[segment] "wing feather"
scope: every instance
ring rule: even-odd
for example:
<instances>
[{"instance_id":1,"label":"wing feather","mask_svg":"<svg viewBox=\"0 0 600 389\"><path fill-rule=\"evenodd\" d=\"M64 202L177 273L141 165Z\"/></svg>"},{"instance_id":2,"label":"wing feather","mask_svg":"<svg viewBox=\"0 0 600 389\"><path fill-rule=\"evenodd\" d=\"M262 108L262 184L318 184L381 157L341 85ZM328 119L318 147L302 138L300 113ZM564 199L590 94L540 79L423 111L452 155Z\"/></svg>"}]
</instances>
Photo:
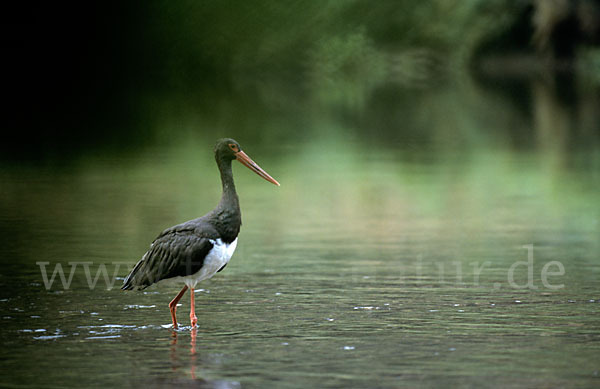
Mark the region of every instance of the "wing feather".
<instances>
[{"instance_id":1,"label":"wing feather","mask_svg":"<svg viewBox=\"0 0 600 389\"><path fill-rule=\"evenodd\" d=\"M213 247L211 240L207 237L201 236L193 229L179 229L173 228L163 232L152 244L150 248L125 279L122 289L145 288L161 280L174 277L191 275L197 272L203 265L204 259Z\"/></svg>"}]
</instances>

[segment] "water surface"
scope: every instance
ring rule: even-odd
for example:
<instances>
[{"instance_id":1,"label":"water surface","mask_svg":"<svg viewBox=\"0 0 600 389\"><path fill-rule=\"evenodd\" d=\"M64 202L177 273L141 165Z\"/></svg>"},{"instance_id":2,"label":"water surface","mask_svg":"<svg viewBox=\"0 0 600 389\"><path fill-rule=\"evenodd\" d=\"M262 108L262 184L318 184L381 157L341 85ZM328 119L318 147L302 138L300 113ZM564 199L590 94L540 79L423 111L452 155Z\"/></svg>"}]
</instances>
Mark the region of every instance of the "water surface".
<instances>
[{"instance_id":1,"label":"water surface","mask_svg":"<svg viewBox=\"0 0 600 389\"><path fill-rule=\"evenodd\" d=\"M279 387L437 387L442 386L513 387L594 386L600 375L599 263L600 251L600 163L598 148L575 135L559 141L547 132L575 134L589 122L558 121L551 101L536 99L538 116L528 116L513 107L521 101L504 101L480 91L451 88L439 91L399 93L382 90L360 105L341 106L283 103L284 107L225 99L221 105L246 115L162 117L153 124L164 131L179 130L178 135L128 149L104 150L43 163L4 162L0 168L1 321L3 384L10 387L134 386ZM161 284L140 292L119 291L121 280L160 230L208 212L218 202L220 187L211 151L215 138L226 134L228 128L257 128L256 134L232 131L247 153L283 185L271 186L240 165L233 166L244 220L237 251L227 269L196 289L199 329L189 329L189 295L184 297L178 312L181 329L173 332L167 305L180 288ZM210 136L180 129L216 126ZM51 275L59 264L64 269L66 288L57 272L50 286Z\"/></svg>"}]
</instances>

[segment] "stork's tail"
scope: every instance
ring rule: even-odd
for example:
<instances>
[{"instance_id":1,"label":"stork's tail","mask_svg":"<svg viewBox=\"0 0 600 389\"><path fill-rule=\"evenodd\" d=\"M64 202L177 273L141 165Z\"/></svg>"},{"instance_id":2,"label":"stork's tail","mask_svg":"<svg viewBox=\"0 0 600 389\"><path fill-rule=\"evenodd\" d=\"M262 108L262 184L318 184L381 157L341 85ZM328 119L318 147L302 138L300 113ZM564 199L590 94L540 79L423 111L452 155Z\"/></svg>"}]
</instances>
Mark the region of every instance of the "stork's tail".
<instances>
[{"instance_id":1,"label":"stork's tail","mask_svg":"<svg viewBox=\"0 0 600 389\"><path fill-rule=\"evenodd\" d=\"M136 275L140 269L144 262L146 255L144 255L140 261L136 264L132 270L127 276L124 281L121 287L122 290L132 290L136 288L142 289L147 287L148 285L141 284L137 282L137 278Z\"/></svg>"}]
</instances>

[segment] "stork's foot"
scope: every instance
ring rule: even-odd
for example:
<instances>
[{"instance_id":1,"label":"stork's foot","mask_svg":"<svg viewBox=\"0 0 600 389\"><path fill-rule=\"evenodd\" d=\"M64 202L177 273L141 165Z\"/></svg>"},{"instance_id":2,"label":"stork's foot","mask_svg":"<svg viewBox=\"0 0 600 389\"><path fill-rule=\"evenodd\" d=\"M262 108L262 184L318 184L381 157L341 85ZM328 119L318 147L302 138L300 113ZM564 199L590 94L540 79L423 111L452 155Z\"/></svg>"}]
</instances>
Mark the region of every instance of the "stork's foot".
<instances>
[{"instance_id":1,"label":"stork's foot","mask_svg":"<svg viewBox=\"0 0 600 389\"><path fill-rule=\"evenodd\" d=\"M175 303L172 307L171 303L169 306L172 320L174 330L178 328L178 325L176 317L176 310L177 308Z\"/></svg>"},{"instance_id":2,"label":"stork's foot","mask_svg":"<svg viewBox=\"0 0 600 389\"><path fill-rule=\"evenodd\" d=\"M169 304L169 306L170 312L173 325L173 329L178 329L178 325L176 316L177 306L177 302L173 301Z\"/></svg>"}]
</instances>

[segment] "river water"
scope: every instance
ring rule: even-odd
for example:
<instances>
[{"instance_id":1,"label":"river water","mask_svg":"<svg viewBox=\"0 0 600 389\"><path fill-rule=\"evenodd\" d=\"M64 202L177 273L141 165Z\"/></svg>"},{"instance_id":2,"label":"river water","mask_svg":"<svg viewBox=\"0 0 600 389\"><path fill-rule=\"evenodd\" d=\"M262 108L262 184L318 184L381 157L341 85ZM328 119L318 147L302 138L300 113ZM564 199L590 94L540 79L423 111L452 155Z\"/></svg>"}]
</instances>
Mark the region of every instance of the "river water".
<instances>
[{"instance_id":1,"label":"river water","mask_svg":"<svg viewBox=\"0 0 600 389\"><path fill-rule=\"evenodd\" d=\"M157 114L149 107L150 140L129 146L96 149L34 162L7 160L0 165L0 252L2 260L0 283L2 387L193 386L226 388L253 387L591 387L600 383L600 200L600 156L597 140L597 98L582 98L577 106L563 104L544 84L532 83L529 101L464 84L431 90L377 90L366 100L338 101L325 95L309 98L310 102L286 101L263 85L242 100L220 96L210 110L195 115L190 107L173 111L173 102ZM181 329L173 331L167 305L181 286L159 284L140 292L119 291L120 282L162 229L204 214L218 202L220 185L211 150L217 137L234 136L249 155L282 184L274 187L237 163L233 168L244 220L236 253L225 271L199 285L195 292L199 328L189 328L189 294L183 297L178 313Z\"/></svg>"}]
</instances>

